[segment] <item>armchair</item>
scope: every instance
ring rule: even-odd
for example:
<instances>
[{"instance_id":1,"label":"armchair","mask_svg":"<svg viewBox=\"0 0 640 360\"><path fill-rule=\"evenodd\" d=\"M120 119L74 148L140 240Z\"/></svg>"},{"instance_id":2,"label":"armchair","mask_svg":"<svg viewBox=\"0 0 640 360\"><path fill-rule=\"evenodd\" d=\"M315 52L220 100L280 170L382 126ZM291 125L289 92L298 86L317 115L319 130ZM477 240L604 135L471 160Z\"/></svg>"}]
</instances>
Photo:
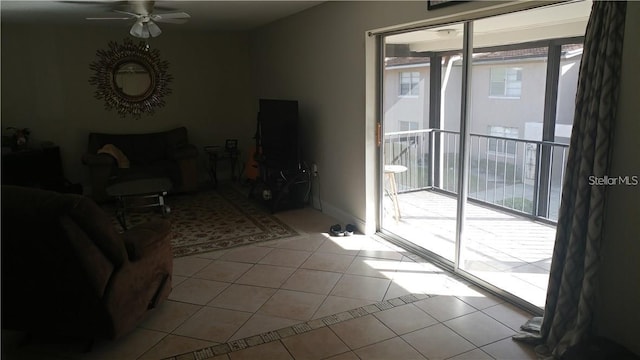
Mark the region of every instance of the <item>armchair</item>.
<instances>
[{"instance_id":1,"label":"armchair","mask_svg":"<svg viewBox=\"0 0 640 360\"><path fill-rule=\"evenodd\" d=\"M110 218L88 197L72 194L64 194L38 189L2 185L2 327L33 332L43 331L89 339L102 338L115 339L134 329L156 305L168 297L171 290L173 259L170 237L170 223L163 219L140 225L122 234L116 232Z\"/></svg>"}]
</instances>

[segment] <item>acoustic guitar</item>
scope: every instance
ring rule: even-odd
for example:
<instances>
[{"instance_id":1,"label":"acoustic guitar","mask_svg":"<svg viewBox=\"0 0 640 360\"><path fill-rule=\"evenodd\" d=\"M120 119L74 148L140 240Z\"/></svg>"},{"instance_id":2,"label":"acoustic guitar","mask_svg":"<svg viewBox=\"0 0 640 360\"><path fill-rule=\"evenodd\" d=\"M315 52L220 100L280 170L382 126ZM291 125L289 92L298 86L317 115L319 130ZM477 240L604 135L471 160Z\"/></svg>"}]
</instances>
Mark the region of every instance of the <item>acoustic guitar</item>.
<instances>
[{"instance_id":1,"label":"acoustic guitar","mask_svg":"<svg viewBox=\"0 0 640 360\"><path fill-rule=\"evenodd\" d=\"M260 174L259 164L258 160L262 153L261 148L254 146L249 151L250 156L248 158L247 163L245 167L245 175L247 179L253 181L257 180L257 179Z\"/></svg>"}]
</instances>

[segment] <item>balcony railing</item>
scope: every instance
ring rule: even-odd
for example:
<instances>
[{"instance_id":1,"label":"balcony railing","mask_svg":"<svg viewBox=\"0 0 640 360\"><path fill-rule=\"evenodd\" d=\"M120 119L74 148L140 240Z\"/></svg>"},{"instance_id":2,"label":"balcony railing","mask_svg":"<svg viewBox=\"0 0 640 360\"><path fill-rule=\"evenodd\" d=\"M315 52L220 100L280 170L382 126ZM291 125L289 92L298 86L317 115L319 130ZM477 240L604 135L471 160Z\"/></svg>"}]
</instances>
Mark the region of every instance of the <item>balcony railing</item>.
<instances>
[{"instance_id":1,"label":"balcony railing","mask_svg":"<svg viewBox=\"0 0 640 360\"><path fill-rule=\"evenodd\" d=\"M538 218L556 221L560 202L564 173L568 152L568 145L559 143L510 138L477 134L471 134L469 145L470 152L468 190L468 198L481 202ZM385 146L384 163L407 166L408 171L395 175L399 192L405 192L430 189L437 189L455 194L458 190L459 172L459 148L460 136L457 132L438 129L426 129L420 130L385 133Z\"/></svg>"}]
</instances>

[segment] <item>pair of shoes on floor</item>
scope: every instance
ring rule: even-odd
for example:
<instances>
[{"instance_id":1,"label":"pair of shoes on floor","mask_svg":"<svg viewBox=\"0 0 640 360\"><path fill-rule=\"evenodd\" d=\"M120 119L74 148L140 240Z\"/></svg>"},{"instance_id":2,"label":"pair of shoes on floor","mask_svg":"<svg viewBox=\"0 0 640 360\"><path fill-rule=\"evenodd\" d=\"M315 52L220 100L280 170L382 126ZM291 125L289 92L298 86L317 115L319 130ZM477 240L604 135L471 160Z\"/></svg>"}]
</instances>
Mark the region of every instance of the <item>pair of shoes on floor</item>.
<instances>
[{"instance_id":1,"label":"pair of shoes on floor","mask_svg":"<svg viewBox=\"0 0 640 360\"><path fill-rule=\"evenodd\" d=\"M349 236L353 235L356 230L355 226L351 224L346 225L344 230L342 230L342 228L340 224L335 224L330 227L329 233L333 236Z\"/></svg>"}]
</instances>

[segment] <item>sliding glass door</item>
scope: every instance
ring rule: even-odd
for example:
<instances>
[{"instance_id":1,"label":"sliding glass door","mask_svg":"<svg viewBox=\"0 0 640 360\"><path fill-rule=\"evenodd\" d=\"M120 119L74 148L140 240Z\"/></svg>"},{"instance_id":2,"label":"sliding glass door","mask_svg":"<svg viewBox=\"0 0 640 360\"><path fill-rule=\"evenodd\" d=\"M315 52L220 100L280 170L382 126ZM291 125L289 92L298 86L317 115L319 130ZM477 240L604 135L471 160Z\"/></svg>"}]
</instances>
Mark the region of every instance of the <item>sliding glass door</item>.
<instances>
[{"instance_id":1,"label":"sliding glass door","mask_svg":"<svg viewBox=\"0 0 640 360\"><path fill-rule=\"evenodd\" d=\"M474 21L389 34L383 37L382 101L384 138L382 142L380 231L400 241L408 247L479 283L519 299L532 307L543 308L546 291L564 168L567 156L577 77L582 48L581 39L589 14L590 4L578 3L533 10Z\"/></svg>"}]
</instances>

